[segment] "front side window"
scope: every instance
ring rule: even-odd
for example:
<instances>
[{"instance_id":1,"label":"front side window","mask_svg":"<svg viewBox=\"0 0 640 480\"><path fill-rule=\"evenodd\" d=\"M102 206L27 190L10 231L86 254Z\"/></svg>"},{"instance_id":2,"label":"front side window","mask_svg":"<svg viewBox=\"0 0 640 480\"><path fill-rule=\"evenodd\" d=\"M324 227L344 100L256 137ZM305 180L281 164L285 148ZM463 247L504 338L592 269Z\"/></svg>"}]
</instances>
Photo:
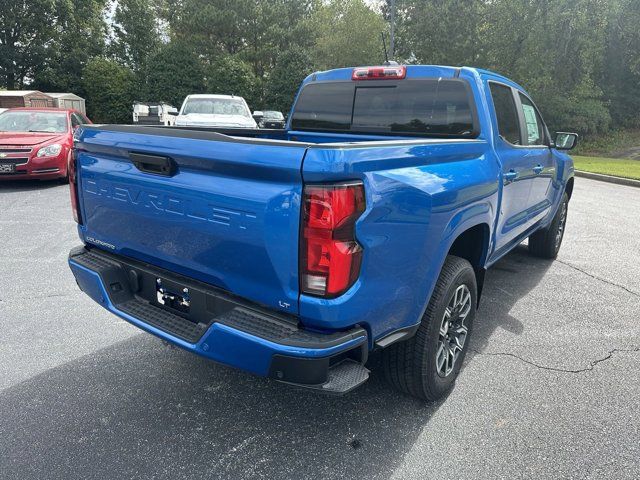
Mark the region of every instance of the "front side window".
<instances>
[{"instance_id":1,"label":"front side window","mask_svg":"<svg viewBox=\"0 0 640 480\"><path fill-rule=\"evenodd\" d=\"M489 83L496 116L499 134L504 140L514 145L520 145L521 141L521 137L520 128L516 106L511 88L501 84L491 82Z\"/></svg>"},{"instance_id":2,"label":"front side window","mask_svg":"<svg viewBox=\"0 0 640 480\"><path fill-rule=\"evenodd\" d=\"M535 107L527 97L521 93L519 93L523 111L527 136L526 134L527 145L544 145L544 130L543 123Z\"/></svg>"}]
</instances>

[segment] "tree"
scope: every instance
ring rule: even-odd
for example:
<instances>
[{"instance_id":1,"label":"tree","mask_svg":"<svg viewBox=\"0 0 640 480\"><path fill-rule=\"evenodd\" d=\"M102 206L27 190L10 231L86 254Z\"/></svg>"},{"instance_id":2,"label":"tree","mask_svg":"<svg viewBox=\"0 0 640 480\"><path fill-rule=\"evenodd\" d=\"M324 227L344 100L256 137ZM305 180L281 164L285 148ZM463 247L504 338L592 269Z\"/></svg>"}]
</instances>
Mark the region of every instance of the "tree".
<instances>
[{"instance_id":1,"label":"tree","mask_svg":"<svg viewBox=\"0 0 640 480\"><path fill-rule=\"evenodd\" d=\"M381 34L387 27L381 15L370 8L361 0L331 0L327 3L321 3L313 13L311 24L315 34L316 40L311 53L315 68L326 69L341 67L376 64L382 63L384 54L381 38Z\"/></svg>"},{"instance_id":2,"label":"tree","mask_svg":"<svg viewBox=\"0 0 640 480\"><path fill-rule=\"evenodd\" d=\"M256 0L188 0L174 1L170 0L163 10L166 20L170 23L172 39L180 41L182 45L188 45L192 51L196 51L205 58L213 58L220 54L236 54L246 48L245 35L252 18L255 16Z\"/></svg>"},{"instance_id":3,"label":"tree","mask_svg":"<svg viewBox=\"0 0 640 480\"><path fill-rule=\"evenodd\" d=\"M88 63L83 72L83 85L87 95L87 105L88 115L95 123L131 123L132 105L137 96L135 75L130 69L121 65L114 61L103 58L95 58Z\"/></svg>"},{"instance_id":4,"label":"tree","mask_svg":"<svg viewBox=\"0 0 640 480\"><path fill-rule=\"evenodd\" d=\"M230 94L244 97L250 107L255 109L255 107L260 101L258 89L258 80L249 64L235 57L226 55L217 58L211 65L206 68L206 89L207 93L221 94Z\"/></svg>"},{"instance_id":5,"label":"tree","mask_svg":"<svg viewBox=\"0 0 640 480\"><path fill-rule=\"evenodd\" d=\"M32 87L40 90L54 92L72 92L83 96L82 71L89 60L103 54L105 49L106 26L103 14L106 0L59 0L56 7L56 21L59 32L51 38L46 50L46 57L33 73Z\"/></svg>"},{"instance_id":6,"label":"tree","mask_svg":"<svg viewBox=\"0 0 640 480\"><path fill-rule=\"evenodd\" d=\"M558 1L496 0L486 5L483 39L484 60L480 65L503 73L521 84L528 90L538 105L551 129L572 129L584 134L594 134L607 130L610 122L609 111L601 88L595 80L597 72L601 70L605 43L608 6L606 0L564 0Z\"/></svg>"},{"instance_id":7,"label":"tree","mask_svg":"<svg viewBox=\"0 0 640 480\"><path fill-rule=\"evenodd\" d=\"M482 49L481 41L484 7L487 2L483 0L405 0L401 2L396 1L396 60L406 61L410 63L441 64L458 66L465 65L477 65L480 60ZM385 16L389 18L390 1L387 0L384 8Z\"/></svg>"},{"instance_id":8,"label":"tree","mask_svg":"<svg viewBox=\"0 0 640 480\"><path fill-rule=\"evenodd\" d=\"M266 82L266 88L264 104L263 108L277 110L287 113L291 107L296 93L303 79L312 71L310 55L305 50L299 49L292 49L283 53L278 59Z\"/></svg>"},{"instance_id":9,"label":"tree","mask_svg":"<svg viewBox=\"0 0 640 480\"><path fill-rule=\"evenodd\" d=\"M47 57L48 47L58 34L55 0L32 0L28 2L11 0L0 0L0 84L8 89L21 88L29 78L34 75Z\"/></svg>"},{"instance_id":10,"label":"tree","mask_svg":"<svg viewBox=\"0 0 640 480\"><path fill-rule=\"evenodd\" d=\"M155 54L150 56L145 70L146 85L144 93L147 100L154 101L165 101L179 107L187 95L197 93L203 93L205 89L204 73L201 61L188 46L179 41L173 41L168 44L162 45Z\"/></svg>"},{"instance_id":11,"label":"tree","mask_svg":"<svg viewBox=\"0 0 640 480\"><path fill-rule=\"evenodd\" d=\"M154 0L162 5L158 10L162 18L170 26L171 36L198 53L206 64L212 64L219 55L235 56L251 65L256 76L261 78L272 68L280 54L291 48L310 47L314 39L309 20L312 11L320 0Z\"/></svg>"},{"instance_id":12,"label":"tree","mask_svg":"<svg viewBox=\"0 0 640 480\"><path fill-rule=\"evenodd\" d=\"M115 10L113 27L115 38L112 48L116 58L136 72L143 70L149 57L158 50L161 44L159 28L159 20L151 0L119 0Z\"/></svg>"},{"instance_id":13,"label":"tree","mask_svg":"<svg viewBox=\"0 0 640 480\"><path fill-rule=\"evenodd\" d=\"M640 127L640 62L640 30L638 26L640 22L640 2L633 0L623 0L617 7L613 5L609 12L608 35L606 45L605 63L601 77L601 83L606 99L609 103L613 123L617 126L635 128Z\"/></svg>"}]
</instances>

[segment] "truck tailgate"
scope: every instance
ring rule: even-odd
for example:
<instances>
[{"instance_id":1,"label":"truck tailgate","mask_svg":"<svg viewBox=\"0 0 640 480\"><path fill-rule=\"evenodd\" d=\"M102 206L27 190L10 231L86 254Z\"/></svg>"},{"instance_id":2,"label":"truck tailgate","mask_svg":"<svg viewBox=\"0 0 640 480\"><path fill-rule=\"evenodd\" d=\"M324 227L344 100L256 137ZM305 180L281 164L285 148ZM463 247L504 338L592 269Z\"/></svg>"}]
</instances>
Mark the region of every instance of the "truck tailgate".
<instances>
[{"instance_id":1,"label":"truck tailgate","mask_svg":"<svg viewBox=\"0 0 640 480\"><path fill-rule=\"evenodd\" d=\"M84 128L76 141L79 194L82 220L80 232L87 243L182 274L224 289L239 296L291 313L298 313L298 245L301 189L301 166L306 148L306 144L230 137L216 133L139 127ZM169 158L170 173L154 172L153 161ZM152 165L142 165L149 158Z\"/></svg>"}]
</instances>

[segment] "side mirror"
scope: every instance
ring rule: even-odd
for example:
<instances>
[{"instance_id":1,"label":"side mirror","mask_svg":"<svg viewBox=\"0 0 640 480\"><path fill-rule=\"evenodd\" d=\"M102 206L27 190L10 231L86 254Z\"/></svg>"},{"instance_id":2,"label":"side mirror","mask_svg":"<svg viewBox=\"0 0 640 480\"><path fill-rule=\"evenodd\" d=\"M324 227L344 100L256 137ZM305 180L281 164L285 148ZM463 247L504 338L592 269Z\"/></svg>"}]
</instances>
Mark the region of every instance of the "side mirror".
<instances>
[{"instance_id":1,"label":"side mirror","mask_svg":"<svg viewBox=\"0 0 640 480\"><path fill-rule=\"evenodd\" d=\"M179 114L179 112L177 111L168 111L167 113L170 115L174 116L178 116Z\"/></svg>"},{"instance_id":2,"label":"side mirror","mask_svg":"<svg viewBox=\"0 0 640 480\"><path fill-rule=\"evenodd\" d=\"M577 144L578 138L578 134L574 133L562 132L557 132L554 143L555 148L559 150L570 150L574 148Z\"/></svg>"}]
</instances>

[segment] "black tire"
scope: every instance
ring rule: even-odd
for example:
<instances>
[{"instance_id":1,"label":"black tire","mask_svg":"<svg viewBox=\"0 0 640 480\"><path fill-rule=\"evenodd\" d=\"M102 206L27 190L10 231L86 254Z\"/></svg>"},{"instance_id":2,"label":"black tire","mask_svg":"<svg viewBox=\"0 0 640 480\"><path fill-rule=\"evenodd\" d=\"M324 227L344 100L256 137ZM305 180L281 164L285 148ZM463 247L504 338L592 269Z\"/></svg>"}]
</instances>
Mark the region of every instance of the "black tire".
<instances>
[{"instance_id":1,"label":"black tire","mask_svg":"<svg viewBox=\"0 0 640 480\"><path fill-rule=\"evenodd\" d=\"M528 243L529 251L532 255L543 258L552 259L556 258L560 249L565 231L569 200L568 196L565 192L557 211L551 223L547 228L537 231L530 236Z\"/></svg>"},{"instance_id":2,"label":"black tire","mask_svg":"<svg viewBox=\"0 0 640 480\"><path fill-rule=\"evenodd\" d=\"M423 400L434 401L444 396L451 390L462 365L469 343L476 311L477 299L477 289L475 273L471 265L467 260L453 256L448 256L437 281L435 288L416 334L408 340L391 345L383 351L383 368L388 382L400 391ZM445 312L449 307L454 296L463 285L467 287L470 298L470 308L463 321L466 332L462 350L454 357L451 372L443 376L439 366L441 356L437 356L442 342L443 349L446 340L441 334L441 328L445 323Z\"/></svg>"}]
</instances>

